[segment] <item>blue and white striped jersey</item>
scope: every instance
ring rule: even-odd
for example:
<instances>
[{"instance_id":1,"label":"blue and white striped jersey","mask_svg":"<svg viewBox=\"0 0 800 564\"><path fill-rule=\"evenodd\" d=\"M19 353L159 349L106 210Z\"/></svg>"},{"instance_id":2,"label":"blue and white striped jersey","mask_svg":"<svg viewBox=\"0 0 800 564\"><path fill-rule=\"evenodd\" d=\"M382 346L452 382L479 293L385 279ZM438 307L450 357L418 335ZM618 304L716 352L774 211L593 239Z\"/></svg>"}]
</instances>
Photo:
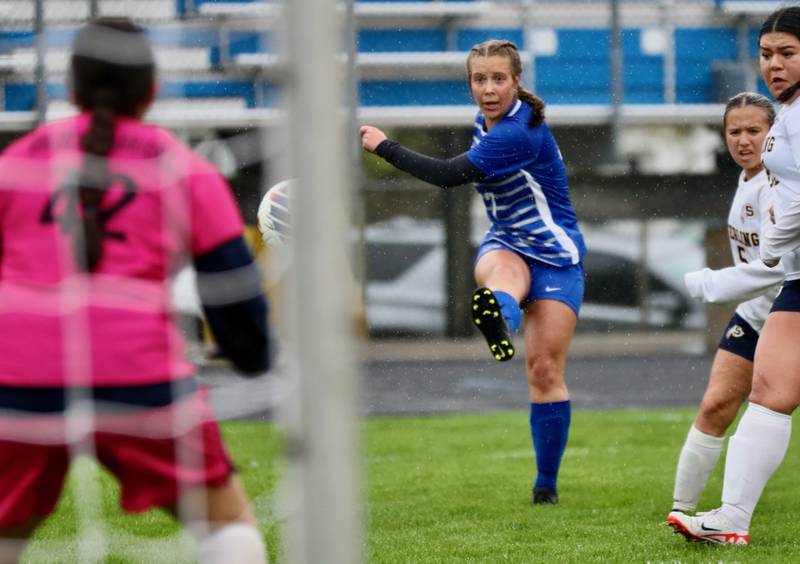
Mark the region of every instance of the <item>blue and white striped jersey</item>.
<instances>
[{"instance_id":1,"label":"blue and white striped jersey","mask_svg":"<svg viewBox=\"0 0 800 564\"><path fill-rule=\"evenodd\" d=\"M585 253L585 246L569 196L566 172L558 147L546 123L533 128L528 125L532 107L519 99L502 120L486 132L482 114L478 113L474 126L473 144L467 155L471 163L486 175L485 180L476 183L476 188L483 200L491 225L484 240L495 240L527 256L555 266L565 266L579 263Z\"/></svg>"}]
</instances>

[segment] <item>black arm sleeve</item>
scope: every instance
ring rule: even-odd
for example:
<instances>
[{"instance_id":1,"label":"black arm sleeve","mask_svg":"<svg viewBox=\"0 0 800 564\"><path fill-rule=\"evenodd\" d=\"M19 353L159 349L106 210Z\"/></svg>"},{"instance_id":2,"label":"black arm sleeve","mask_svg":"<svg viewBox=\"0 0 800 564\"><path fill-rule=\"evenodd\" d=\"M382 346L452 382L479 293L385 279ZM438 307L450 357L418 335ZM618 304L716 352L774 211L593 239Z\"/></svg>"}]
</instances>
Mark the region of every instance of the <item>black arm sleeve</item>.
<instances>
[{"instance_id":1,"label":"black arm sleeve","mask_svg":"<svg viewBox=\"0 0 800 564\"><path fill-rule=\"evenodd\" d=\"M406 172L426 182L442 187L452 187L483 179L486 175L472 164L465 153L451 159L440 159L426 156L409 149L395 141L387 139L378 144L375 153L397 168Z\"/></svg>"},{"instance_id":2,"label":"black arm sleeve","mask_svg":"<svg viewBox=\"0 0 800 564\"><path fill-rule=\"evenodd\" d=\"M268 306L262 290L260 274L243 239L237 238L195 258L194 263L197 274L198 291L210 328L223 355L232 361L238 370L245 374L258 375L270 368L270 334L267 320Z\"/></svg>"}]
</instances>

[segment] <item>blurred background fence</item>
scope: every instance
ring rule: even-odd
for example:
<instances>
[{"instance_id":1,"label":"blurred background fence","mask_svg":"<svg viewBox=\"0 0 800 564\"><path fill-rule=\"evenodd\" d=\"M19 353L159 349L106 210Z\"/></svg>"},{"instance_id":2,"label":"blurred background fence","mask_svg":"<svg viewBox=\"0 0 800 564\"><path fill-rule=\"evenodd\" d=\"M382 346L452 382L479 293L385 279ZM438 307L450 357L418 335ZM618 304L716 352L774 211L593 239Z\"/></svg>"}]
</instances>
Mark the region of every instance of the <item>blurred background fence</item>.
<instances>
[{"instance_id":1,"label":"blurred background fence","mask_svg":"<svg viewBox=\"0 0 800 564\"><path fill-rule=\"evenodd\" d=\"M738 170L725 153L721 133L722 104L737 91L765 91L757 73L757 31L764 16L780 4L766 1L656 0L410 0L350 0L340 3L343 55L351 64L351 126L368 122L388 129L390 135L424 151L443 156L458 154L468 147L474 110L466 85L464 63L470 46L489 37L510 38L520 46L525 64L524 81L548 103L547 115L567 164L573 200L587 236L587 297L578 331L683 330L701 331L718 326L716 309L710 313L687 297L682 281L684 271L729 261L727 240L721 235ZM161 71L161 89L149 119L172 128L217 164L233 184L245 218L252 225L262 193L287 174L280 82L286 78L283 3L254 0L0 0L0 140L4 145L38 121L70 114L65 75L68 45L81 22L91 15L129 15L149 29ZM364 280L367 314L373 335L420 335L465 336L472 333L465 300L471 289L472 249L486 225L479 203L470 189L442 191L390 170L376 159L360 156L354 139L349 159L361 172L352 189L356 273Z\"/></svg>"}]
</instances>

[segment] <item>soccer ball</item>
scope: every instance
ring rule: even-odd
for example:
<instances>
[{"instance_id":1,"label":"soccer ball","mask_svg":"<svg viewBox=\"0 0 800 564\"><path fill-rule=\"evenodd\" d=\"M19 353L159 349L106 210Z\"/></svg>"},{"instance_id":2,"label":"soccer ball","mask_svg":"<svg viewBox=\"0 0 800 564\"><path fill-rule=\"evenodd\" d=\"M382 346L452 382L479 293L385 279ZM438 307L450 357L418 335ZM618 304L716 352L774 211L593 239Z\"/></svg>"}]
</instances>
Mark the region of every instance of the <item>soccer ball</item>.
<instances>
[{"instance_id":1,"label":"soccer ball","mask_svg":"<svg viewBox=\"0 0 800 564\"><path fill-rule=\"evenodd\" d=\"M287 245L291 234L291 217L289 207L289 202L292 180L284 180L271 187L264 196L257 210L258 226L265 244L269 247L278 249Z\"/></svg>"}]
</instances>

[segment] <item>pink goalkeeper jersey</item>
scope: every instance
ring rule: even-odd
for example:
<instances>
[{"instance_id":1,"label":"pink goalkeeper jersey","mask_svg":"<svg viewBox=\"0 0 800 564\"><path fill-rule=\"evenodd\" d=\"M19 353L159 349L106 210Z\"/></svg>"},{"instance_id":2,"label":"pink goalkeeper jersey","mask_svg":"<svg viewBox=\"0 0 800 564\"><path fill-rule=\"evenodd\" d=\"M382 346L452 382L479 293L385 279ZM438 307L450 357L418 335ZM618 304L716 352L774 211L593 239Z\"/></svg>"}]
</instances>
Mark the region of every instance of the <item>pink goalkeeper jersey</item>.
<instances>
[{"instance_id":1,"label":"pink goalkeeper jersey","mask_svg":"<svg viewBox=\"0 0 800 564\"><path fill-rule=\"evenodd\" d=\"M193 256L203 254L243 234L243 226L239 210L226 183L217 171L164 129L132 119L118 119L108 165L112 182L104 198L100 216L105 228L102 259L91 276L76 269L72 235L78 211L75 183L83 158L79 148L79 137L88 129L90 118L87 114L42 126L12 144L0 158L0 385L40 387L70 385L126 386L162 382L192 374L194 368L185 359L184 342L174 322L167 284L168 276Z\"/></svg>"}]
</instances>

